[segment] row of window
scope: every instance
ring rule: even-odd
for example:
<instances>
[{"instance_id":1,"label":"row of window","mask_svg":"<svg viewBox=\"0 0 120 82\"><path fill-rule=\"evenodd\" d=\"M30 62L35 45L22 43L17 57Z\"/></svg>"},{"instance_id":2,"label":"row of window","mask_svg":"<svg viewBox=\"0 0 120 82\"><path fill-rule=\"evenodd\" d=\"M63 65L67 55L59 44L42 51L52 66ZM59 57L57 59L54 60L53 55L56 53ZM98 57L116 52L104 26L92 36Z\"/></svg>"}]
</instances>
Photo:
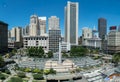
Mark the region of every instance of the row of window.
<instances>
[{"instance_id":1,"label":"row of window","mask_svg":"<svg viewBox=\"0 0 120 82\"><path fill-rule=\"evenodd\" d=\"M23 38L26 40L47 40L47 38Z\"/></svg>"},{"instance_id":2,"label":"row of window","mask_svg":"<svg viewBox=\"0 0 120 82\"><path fill-rule=\"evenodd\" d=\"M34 47L35 48L37 46L23 46L26 48ZM45 45L45 47L41 46L43 48L47 48ZM39 46L38 45L38 47L39 47Z\"/></svg>"}]
</instances>

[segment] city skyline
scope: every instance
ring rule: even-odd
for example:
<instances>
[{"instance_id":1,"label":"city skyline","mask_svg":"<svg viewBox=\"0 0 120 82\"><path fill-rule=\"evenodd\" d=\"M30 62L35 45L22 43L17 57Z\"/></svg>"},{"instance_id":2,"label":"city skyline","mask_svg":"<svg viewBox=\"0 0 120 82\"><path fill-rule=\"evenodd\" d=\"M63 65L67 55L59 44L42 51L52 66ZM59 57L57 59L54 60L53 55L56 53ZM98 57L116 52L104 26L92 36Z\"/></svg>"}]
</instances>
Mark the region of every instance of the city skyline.
<instances>
[{"instance_id":1,"label":"city skyline","mask_svg":"<svg viewBox=\"0 0 120 82\"><path fill-rule=\"evenodd\" d=\"M29 3L28 0L24 1L25 0L11 0L13 1L7 0L1 0L0 3L0 9L2 12L0 14L0 20L4 21L9 24L9 29L16 26L20 26L24 27L30 23L30 21L29 20L31 15L35 14L39 16L46 16L47 18L47 25L48 23L48 18L51 16L56 16L60 18L60 28L62 32L62 36L64 33L64 28L65 30L64 23L64 8L67 3L67 1L78 2L79 2L79 26L78 35L80 36L82 33L82 28L87 26L88 27L93 28L93 26L96 26L96 29L98 25L97 22L98 18L102 17L106 19L108 22L107 27L108 30L110 26L117 25L117 26L120 25L119 21L120 15L119 17L120 12L119 5L119 1L117 0L110 0L112 1L106 0L87 0L39 0L37 1L33 0L29 0ZM47 26L47 32L48 30L48 24ZM13 3L14 1L14 5Z\"/></svg>"}]
</instances>

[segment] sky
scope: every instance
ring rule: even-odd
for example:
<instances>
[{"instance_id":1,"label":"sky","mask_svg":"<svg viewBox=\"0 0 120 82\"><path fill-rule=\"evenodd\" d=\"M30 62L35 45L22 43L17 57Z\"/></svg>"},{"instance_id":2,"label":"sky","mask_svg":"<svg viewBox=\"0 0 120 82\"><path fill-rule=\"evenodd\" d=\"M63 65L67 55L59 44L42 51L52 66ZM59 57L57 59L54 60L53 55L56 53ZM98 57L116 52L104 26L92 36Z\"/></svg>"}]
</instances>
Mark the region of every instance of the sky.
<instances>
[{"instance_id":1,"label":"sky","mask_svg":"<svg viewBox=\"0 0 120 82\"><path fill-rule=\"evenodd\" d=\"M9 24L9 29L10 29L16 26L20 26L24 28L25 26L29 24L30 20L30 16L34 14L38 15L39 16L46 16L48 19L51 16L56 16L60 18L60 28L62 32L62 35L64 35L64 8L67 4L67 2L68 0L0 0L0 20L5 22ZM78 29L79 37L82 33L82 28L84 27L88 27L93 28L95 26L97 30L98 24L98 18L102 17L106 19L107 19L107 28L108 30L110 26L115 26L113 25L119 26L120 24L120 0L69 0L70 1L75 2L79 2L79 31ZM47 28L48 30L48 27Z\"/></svg>"}]
</instances>

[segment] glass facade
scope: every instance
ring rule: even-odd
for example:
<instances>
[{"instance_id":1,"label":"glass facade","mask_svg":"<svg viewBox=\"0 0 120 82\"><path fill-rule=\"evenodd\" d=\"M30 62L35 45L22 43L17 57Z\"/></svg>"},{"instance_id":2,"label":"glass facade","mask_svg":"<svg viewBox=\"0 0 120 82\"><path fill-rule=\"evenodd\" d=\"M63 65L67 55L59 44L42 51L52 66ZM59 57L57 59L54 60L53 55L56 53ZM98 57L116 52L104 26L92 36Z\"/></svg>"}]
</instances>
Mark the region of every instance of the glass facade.
<instances>
[{"instance_id":1,"label":"glass facade","mask_svg":"<svg viewBox=\"0 0 120 82\"><path fill-rule=\"evenodd\" d=\"M8 48L8 24L5 23L0 21L0 53L6 52Z\"/></svg>"},{"instance_id":2,"label":"glass facade","mask_svg":"<svg viewBox=\"0 0 120 82\"><path fill-rule=\"evenodd\" d=\"M59 50L59 39L61 36L61 31L59 30L49 30L49 50L53 52L58 52Z\"/></svg>"},{"instance_id":3,"label":"glass facade","mask_svg":"<svg viewBox=\"0 0 120 82\"><path fill-rule=\"evenodd\" d=\"M106 37L105 36L107 31L107 23L106 19L102 18L99 18L98 21L98 25L99 37L100 38L102 39Z\"/></svg>"},{"instance_id":4,"label":"glass facade","mask_svg":"<svg viewBox=\"0 0 120 82\"><path fill-rule=\"evenodd\" d=\"M71 19L70 24L70 43L76 43L76 4L70 4L70 21Z\"/></svg>"}]
</instances>

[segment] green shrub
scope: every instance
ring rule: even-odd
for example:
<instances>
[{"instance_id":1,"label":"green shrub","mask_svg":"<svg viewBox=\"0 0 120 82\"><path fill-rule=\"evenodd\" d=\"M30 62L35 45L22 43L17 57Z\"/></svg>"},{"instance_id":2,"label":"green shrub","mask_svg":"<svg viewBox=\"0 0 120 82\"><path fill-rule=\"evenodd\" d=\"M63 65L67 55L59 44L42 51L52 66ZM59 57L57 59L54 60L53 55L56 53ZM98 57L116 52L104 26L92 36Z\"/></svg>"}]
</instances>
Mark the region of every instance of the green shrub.
<instances>
[{"instance_id":1,"label":"green shrub","mask_svg":"<svg viewBox=\"0 0 120 82\"><path fill-rule=\"evenodd\" d=\"M51 68L49 71L50 74L56 74L56 71L55 70Z\"/></svg>"},{"instance_id":2,"label":"green shrub","mask_svg":"<svg viewBox=\"0 0 120 82\"><path fill-rule=\"evenodd\" d=\"M25 68L24 71L27 72L31 72L31 68Z\"/></svg>"},{"instance_id":3,"label":"green shrub","mask_svg":"<svg viewBox=\"0 0 120 82\"><path fill-rule=\"evenodd\" d=\"M10 72L7 68L5 71L5 73L10 74Z\"/></svg>"},{"instance_id":4,"label":"green shrub","mask_svg":"<svg viewBox=\"0 0 120 82\"><path fill-rule=\"evenodd\" d=\"M25 78L25 73L21 72L20 72L16 74L18 75L18 76L22 78Z\"/></svg>"},{"instance_id":5,"label":"green shrub","mask_svg":"<svg viewBox=\"0 0 120 82\"><path fill-rule=\"evenodd\" d=\"M20 71L24 71L26 69L21 67L19 69Z\"/></svg>"},{"instance_id":6,"label":"green shrub","mask_svg":"<svg viewBox=\"0 0 120 82\"><path fill-rule=\"evenodd\" d=\"M0 74L0 78L1 80L5 80L5 75L4 74Z\"/></svg>"},{"instance_id":7,"label":"green shrub","mask_svg":"<svg viewBox=\"0 0 120 82\"><path fill-rule=\"evenodd\" d=\"M33 76L35 80L43 80L44 78L42 74L34 74Z\"/></svg>"},{"instance_id":8,"label":"green shrub","mask_svg":"<svg viewBox=\"0 0 120 82\"><path fill-rule=\"evenodd\" d=\"M46 75L50 74L50 70L44 70L44 74Z\"/></svg>"},{"instance_id":9,"label":"green shrub","mask_svg":"<svg viewBox=\"0 0 120 82\"><path fill-rule=\"evenodd\" d=\"M22 78L18 77L12 77L9 82L23 82Z\"/></svg>"},{"instance_id":10,"label":"green shrub","mask_svg":"<svg viewBox=\"0 0 120 82\"><path fill-rule=\"evenodd\" d=\"M40 71L40 69L36 68L35 69L34 68L32 72L35 73L39 73Z\"/></svg>"}]
</instances>

